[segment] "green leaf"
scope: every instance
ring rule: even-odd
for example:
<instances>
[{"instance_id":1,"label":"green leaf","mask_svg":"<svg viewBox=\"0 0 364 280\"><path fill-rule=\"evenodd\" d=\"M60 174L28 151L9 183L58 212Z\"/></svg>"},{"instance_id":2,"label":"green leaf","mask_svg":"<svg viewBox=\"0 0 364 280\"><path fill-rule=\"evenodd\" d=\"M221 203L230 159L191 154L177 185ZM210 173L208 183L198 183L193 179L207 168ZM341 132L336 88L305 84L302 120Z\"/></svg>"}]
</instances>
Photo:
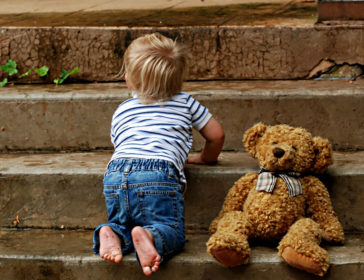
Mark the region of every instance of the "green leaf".
<instances>
[{"instance_id":1,"label":"green leaf","mask_svg":"<svg viewBox=\"0 0 364 280\"><path fill-rule=\"evenodd\" d=\"M70 75L69 72L63 69L61 70L61 74L60 78L56 78L54 81L55 84L58 85L63 83L66 78Z\"/></svg>"},{"instance_id":2,"label":"green leaf","mask_svg":"<svg viewBox=\"0 0 364 280\"><path fill-rule=\"evenodd\" d=\"M9 76L11 76L18 73L17 67L17 63L13 60L7 60L9 61L5 64L4 65L0 65L0 69L9 74Z\"/></svg>"},{"instance_id":3,"label":"green leaf","mask_svg":"<svg viewBox=\"0 0 364 280\"><path fill-rule=\"evenodd\" d=\"M60 78L55 79L54 82L57 85L61 84L71 75L78 73L81 69L77 67L76 67L70 72L69 72L64 69L62 69Z\"/></svg>"},{"instance_id":4,"label":"green leaf","mask_svg":"<svg viewBox=\"0 0 364 280\"><path fill-rule=\"evenodd\" d=\"M43 77L47 75L49 70L49 67L48 67L44 65L44 66L41 67L35 70L36 73L41 77Z\"/></svg>"},{"instance_id":5,"label":"green leaf","mask_svg":"<svg viewBox=\"0 0 364 280\"><path fill-rule=\"evenodd\" d=\"M19 79L29 75L31 72L33 68L32 66L28 71L24 73L17 77L19 78Z\"/></svg>"},{"instance_id":6,"label":"green leaf","mask_svg":"<svg viewBox=\"0 0 364 280\"><path fill-rule=\"evenodd\" d=\"M77 74L81 69L79 67L75 67L69 74L70 75Z\"/></svg>"},{"instance_id":7,"label":"green leaf","mask_svg":"<svg viewBox=\"0 0 364 280\"><path fill-rule=\"evenodd\" d=\"M55 78L53 82L57 85L61 84L60 83L60 79L58 78L56 78L56 80Z\"/></svg>"},{"instance_id":8,"label":"green leaf","mask_svg":"<svg viewBox=\"0 0 364 280\"><path fill-rule=\"evenodd\" d=\"M3 78L5 79L1 82L0 83L0 87L4 87L8 82L8 79L7 78Z\"/></svg>"}]
</instances>

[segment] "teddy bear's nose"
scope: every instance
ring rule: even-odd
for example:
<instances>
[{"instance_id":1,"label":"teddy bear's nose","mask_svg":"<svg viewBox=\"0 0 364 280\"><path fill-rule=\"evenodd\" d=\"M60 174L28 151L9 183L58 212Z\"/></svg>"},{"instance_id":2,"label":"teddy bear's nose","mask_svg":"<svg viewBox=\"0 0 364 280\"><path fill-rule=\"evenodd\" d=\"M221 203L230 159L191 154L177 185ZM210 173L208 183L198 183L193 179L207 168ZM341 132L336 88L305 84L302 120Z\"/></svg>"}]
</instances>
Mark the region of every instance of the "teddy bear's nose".
<instances>
[{"instance_id":1,"label":"teddy bear's nose","mask_svg":"<svg viewBox=\"0 0 364 280\"><path fill-rule=\"evenodd\" d=\"M283 149L279 148L274 148L273 151L274 156L277 158L281 158L285 153L285 151Z\"/></svg>"}]
</instances>

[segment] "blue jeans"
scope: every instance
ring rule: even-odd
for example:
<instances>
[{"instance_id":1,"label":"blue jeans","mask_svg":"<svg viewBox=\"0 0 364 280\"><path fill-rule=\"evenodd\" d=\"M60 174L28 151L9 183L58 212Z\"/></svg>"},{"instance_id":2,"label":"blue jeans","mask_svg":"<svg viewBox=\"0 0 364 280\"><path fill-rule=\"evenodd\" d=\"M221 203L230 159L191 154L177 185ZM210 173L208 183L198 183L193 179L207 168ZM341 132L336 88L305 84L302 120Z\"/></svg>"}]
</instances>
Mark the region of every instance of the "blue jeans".
<instances>
[{"instance_id":1,"label":"blue jeans","mask_svg":"<svg viewBox=\"0 0 364 280\"><path fill-rule=\"evenodd\" d=\"M179 182L179 174L173 164L165 160L153 159L118 159L110 162L104 177L104 193L108 216L108 223L101 224L95 229L94 236L94 245L93 249L96 254L99 254L99 232L102 226L108 226L120 237L123 254L127 254L134 250L131 235L131 230L137 225L149 230L153 234L156 249L161 257L161 262L165 261L173 256L182 250L185 242L184 221L184 200L182 196L183 191L183 187Z\"/></svg>"}]
</instances>

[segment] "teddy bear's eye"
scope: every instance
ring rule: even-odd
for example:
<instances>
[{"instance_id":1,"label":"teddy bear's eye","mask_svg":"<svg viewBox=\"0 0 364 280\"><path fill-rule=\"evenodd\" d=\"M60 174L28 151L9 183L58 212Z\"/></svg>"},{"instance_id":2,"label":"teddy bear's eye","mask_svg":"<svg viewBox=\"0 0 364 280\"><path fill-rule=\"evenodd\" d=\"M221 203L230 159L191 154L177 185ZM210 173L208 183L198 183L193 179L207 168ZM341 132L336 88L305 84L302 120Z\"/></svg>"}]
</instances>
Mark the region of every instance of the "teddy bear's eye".
<instances>
[{"instance_id":1,"label":"teddy bear's eye","mask_svg":"<svg viewBox=\"0 0 364 280\"><path fill-rule=\"evenodd\" d=\"M274 142L271 144L276 145L277 145L277 142Z\"/></svg>"},{"instance_id":2,"label":"teddy bear's eye","mask_svg":"<svg viewBox=\"0 0 364 280\"><path fill-rule=\"evenodd\" d=\"M296 146L292 146L292 148L296 151L297 151L297 147Z\"/></svg>"}]
</instances>

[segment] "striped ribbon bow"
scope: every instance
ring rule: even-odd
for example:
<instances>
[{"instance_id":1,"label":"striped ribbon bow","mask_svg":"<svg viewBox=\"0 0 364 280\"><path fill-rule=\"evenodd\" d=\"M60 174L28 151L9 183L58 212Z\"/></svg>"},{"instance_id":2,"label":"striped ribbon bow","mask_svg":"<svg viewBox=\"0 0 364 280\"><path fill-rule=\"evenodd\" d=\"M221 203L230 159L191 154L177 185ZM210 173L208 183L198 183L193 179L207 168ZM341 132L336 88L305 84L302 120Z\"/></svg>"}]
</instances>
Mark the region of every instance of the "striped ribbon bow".
<instances>
[{"instance_id":1,"label":"striped ribbon bow","mask_svg":"<svg viewBox=\"0 0 364 280\"><path fill-rule=\"evenodd\" d=\"M294 197L294 196L302 194L302 187L300 181L297 179L301 174L297 172L293 172L289 171L285 172L272 172L264 168L261 168L258 178L256 186L256 190L272 193L274 188L276 184L277 176L283 179L288 189L289 197Z\"/></svg>"}]
</instances>

